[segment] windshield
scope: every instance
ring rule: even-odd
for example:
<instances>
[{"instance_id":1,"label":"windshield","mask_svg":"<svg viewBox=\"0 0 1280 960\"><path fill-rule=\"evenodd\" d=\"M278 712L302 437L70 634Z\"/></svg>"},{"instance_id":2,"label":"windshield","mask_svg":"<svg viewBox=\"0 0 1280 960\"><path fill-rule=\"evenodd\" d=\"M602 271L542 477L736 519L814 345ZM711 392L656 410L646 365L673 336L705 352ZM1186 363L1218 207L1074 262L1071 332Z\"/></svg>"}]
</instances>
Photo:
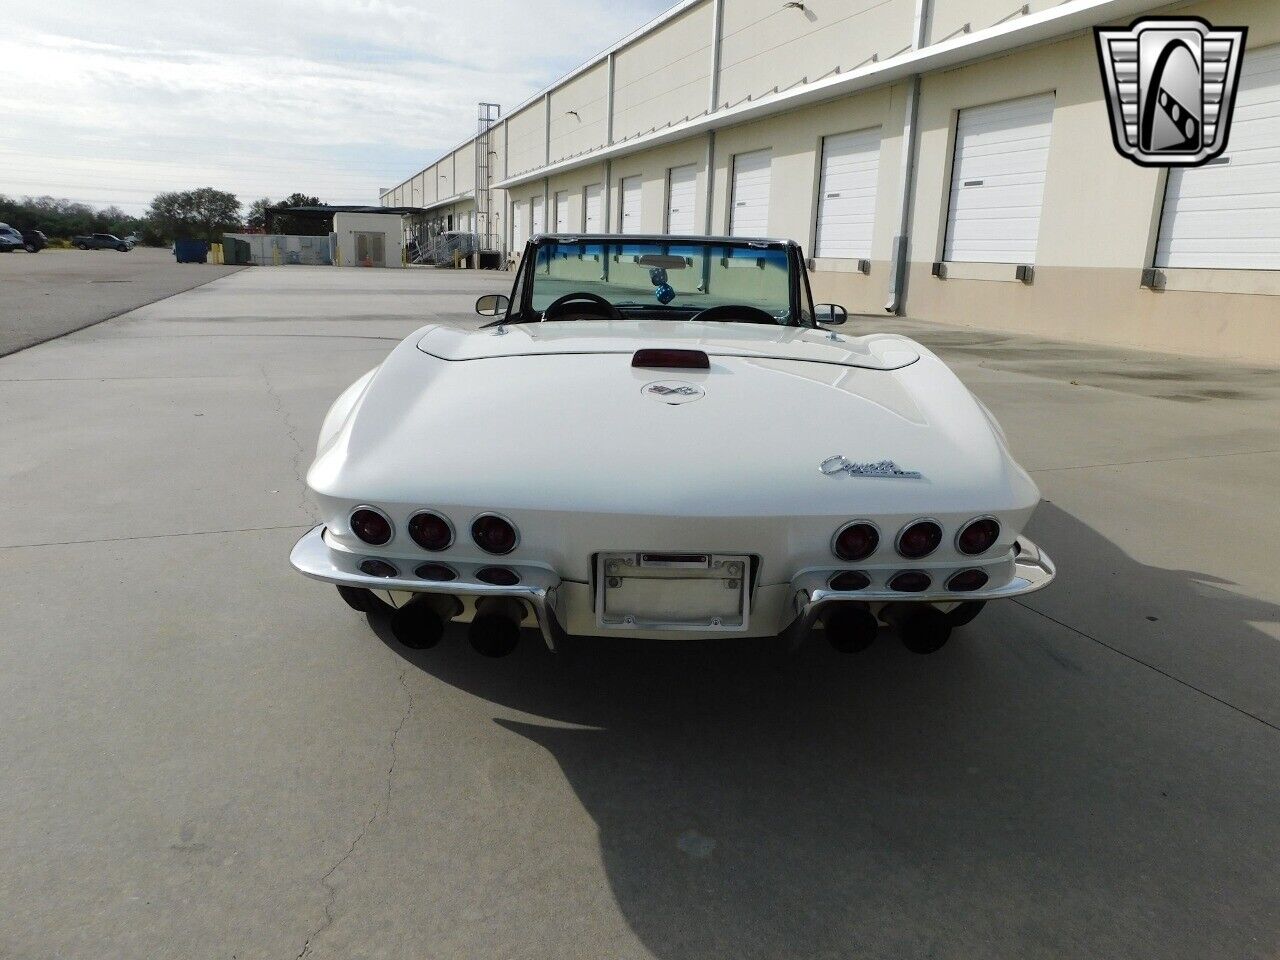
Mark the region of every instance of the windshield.
<instances>
[{"instance_id":1,"label":"windshield","mask_svg":"<svg viewBox=\"0 0 1280 960\"><path fill-rule=\"evenodd\" d=\"M620 240L614 241L540 241L537 247L531 282L531 307L539 312L567 294L586 293L602 297L625 314L665 315L673 319L686 319L703 310L718 306L747 306L766 313L779 325L792 325L801 321L792 316L792 276L787 248L707 241ZM732 322L731 310L716 318Z\"/></svg>"}]
</instances>

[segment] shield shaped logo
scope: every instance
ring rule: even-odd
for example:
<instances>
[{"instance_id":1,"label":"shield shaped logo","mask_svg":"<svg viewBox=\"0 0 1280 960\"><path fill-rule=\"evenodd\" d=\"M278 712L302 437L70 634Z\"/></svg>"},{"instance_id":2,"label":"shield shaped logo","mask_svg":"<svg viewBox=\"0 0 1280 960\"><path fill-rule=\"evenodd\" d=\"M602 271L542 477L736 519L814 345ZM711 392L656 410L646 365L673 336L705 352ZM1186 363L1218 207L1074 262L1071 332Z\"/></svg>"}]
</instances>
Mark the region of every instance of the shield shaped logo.
<instances>
[{"instance_id":1,"label":"shield shaped logo","mask_svg":"<svg viewBox=\"0 0 1280 960\"><path fill-rule=\"evenodd\" d=\"M1199 166L1220 155L1226 147L1247 31L1246 27L1214 27L1200 18L1147 17L1136 20L1126 29L1095 27L1095 34L1103 82L1106 91L1114 144L1120 153L1142 166Z\"/></svg>"}]
</instances>

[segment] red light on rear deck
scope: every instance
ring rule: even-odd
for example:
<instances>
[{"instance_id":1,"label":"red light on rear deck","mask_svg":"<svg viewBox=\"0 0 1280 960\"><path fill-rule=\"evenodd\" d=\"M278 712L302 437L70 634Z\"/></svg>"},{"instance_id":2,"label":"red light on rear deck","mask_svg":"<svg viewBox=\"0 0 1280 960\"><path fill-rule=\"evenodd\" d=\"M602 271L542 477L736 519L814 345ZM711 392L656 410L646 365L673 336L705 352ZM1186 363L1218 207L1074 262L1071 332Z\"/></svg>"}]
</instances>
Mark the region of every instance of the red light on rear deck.
<instances>
[{"instance_id":1,"label":"red light on rear deck","mask_svg":"<svg viewBox=\"0 0 1280 960\"><path fill-rule=\"evenodd\" d=\"M709 370L709 357L705 352L696 350L674 349L640 349L633 355L632 366L649 368L694 369Z\"/></svg>"}]
</instances>

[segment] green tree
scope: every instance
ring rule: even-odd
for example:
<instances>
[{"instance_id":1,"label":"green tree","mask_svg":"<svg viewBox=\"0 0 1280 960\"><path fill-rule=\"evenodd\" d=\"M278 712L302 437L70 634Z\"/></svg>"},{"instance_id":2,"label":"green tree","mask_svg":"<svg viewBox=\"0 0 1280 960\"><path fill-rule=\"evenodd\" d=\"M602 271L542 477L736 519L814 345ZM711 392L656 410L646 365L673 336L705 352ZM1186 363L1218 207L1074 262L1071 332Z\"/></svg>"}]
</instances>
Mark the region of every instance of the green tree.
<instances>
[{"instance_id":1,"label":"green tree","mask_svg":"<svg viewBox=\"0 0 1280 960\"><path fill-rule=\"evenodd\" d=\"M265 229L268 214L275 205L269 197L264 197L254 201L249 205L246 220L246 226L251 229L258 230Z\"/></svg>"},{"instance_id":2,"label":"green tree","mask_svg":"<svg viewBox=\"0 0 1280 960\"><path fill-rule=\"evenodd\" d=\"M234 194L208 187L187 191L160 193L153 199L147 217L154 232L168 240L183 238L218 240L222 233L241 228L240 202Z\"/></svg>"},{"instance_id":3,"label":"green tree","mask_svg":"<svg viewBox=\"0 0 1280 960\"><path fill-rule=\"evenodd\" d=\"M145 220L125 213L115 206L100 211L86 204L49 196L13 198L0 195L0 221L22 230L39 229L52 239L69 239L75 235L109 231L121 237L144 230Z\"/></svg>"}]
</instances>

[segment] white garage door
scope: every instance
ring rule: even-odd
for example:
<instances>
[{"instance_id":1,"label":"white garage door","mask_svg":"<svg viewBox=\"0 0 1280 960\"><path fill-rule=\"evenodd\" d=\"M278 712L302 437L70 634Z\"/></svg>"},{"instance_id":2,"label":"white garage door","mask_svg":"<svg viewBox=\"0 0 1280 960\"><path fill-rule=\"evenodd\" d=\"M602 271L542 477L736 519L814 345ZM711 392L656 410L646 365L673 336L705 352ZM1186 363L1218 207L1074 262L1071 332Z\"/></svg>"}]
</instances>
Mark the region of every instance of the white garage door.
<instances>
[{"instance_id":1,"label":"white garage door","mask_svg":"<svg viewBox=\"0 0 1280 960\"><path fill-rule=\"evenodd\" d=\"M642 182L640 176L634 176L621 179L619 214L620 234L636 234L641 232L641 186Z\"/></svg>"},{"instance_id":2,"label":"white garage door","mask_svg":"<svg viewBox=\"0 0 1280 960\"><path fill-rule=\"evenodd\" d=\"M545 232L545 214L543 197L539 196L532 197L532 231L535 236Z\"/></svg>"},{"instance_id":3,"label":"white garage door","mask_svg":"<svg viewBox=\"0 0 1280 960\"><path fill-rule=\"evenodd\" d=\"M568 218L568 191L558 191L554 194L555 212L556 233L566 233L569 231Z\"/></svg>"},{"instance_id":4,"label":"white garage door","mask_svg":"<svg viewBox=\"0 0 1280 960\"><path fill-rule=\"evenodd\" d=\"M668 204L666 233L678 235L691 235L695 233L696 164L670 168L668 179Z\"/></svg>"},{"instance_id":5,"label":"white garage door","mask_svg":"<svg viewBox=\"0 0 1280 960\"><path fill-rule=\"evenodd\" d=\"M512 252L519 256L523 251L524 246L528 239L527 228L528 219L526 205L524 201L515 201L513 205L512 215L513 235L513 241Z\"/></svg>"},{"instance_id":6,"label":"white garage door","mask_svg":"<svg viewBox=\"0 0 1280 960\"><path fill-rule=\"evenodd\" d=\"M816 257L852 259L870 258L873 233L880 148L880 129L875 129L826 137L823 141L822 163L815 250Z\"/></svg>"},{"instance_id":7,"label":"white garage door","mask_svg":"<svg viewBox=\"0 0 1280 960\"><path fill-rule=\"evenodd\" d=\"M1168 175L1165 202L1154 263L1159 267L1187 267L1253 269L1280 269L1280 46L1245 54L1226 154L1200 168L1174 168Z\"/></svg>"},{"instance_id":8,"label":"white garage door","mask_svg":"<svg viewBox=\"0 0 1280 960\"><path fill-rule=\"evenodd\" d=\"M767 149L734 156L732 202L730 236L765 237L768 231L768 212L771 178L771 150Z\"/></svg>"},{"instance_id":9,"label":"white garage door","mask_svg":"<svg viewBox=\"0 0 1280 960\"><path fill-rule=\"evenodd\" d=\"M602 185L594 184L586 187L584 191L584 232L599 233L603 232L604 227L602 211Z\"/></svg>"},{"instance_id":10,"label":"white garage door","mask_svg":"<svg viewBox=\"0 0 1280 960\"><path fill-rule=\"evenodd\" d=\"M1055 98L1050 94L961 110L958 117L944 260L956 261L1032 264L1035 260Z\"/></svg>"}]
</instances>

